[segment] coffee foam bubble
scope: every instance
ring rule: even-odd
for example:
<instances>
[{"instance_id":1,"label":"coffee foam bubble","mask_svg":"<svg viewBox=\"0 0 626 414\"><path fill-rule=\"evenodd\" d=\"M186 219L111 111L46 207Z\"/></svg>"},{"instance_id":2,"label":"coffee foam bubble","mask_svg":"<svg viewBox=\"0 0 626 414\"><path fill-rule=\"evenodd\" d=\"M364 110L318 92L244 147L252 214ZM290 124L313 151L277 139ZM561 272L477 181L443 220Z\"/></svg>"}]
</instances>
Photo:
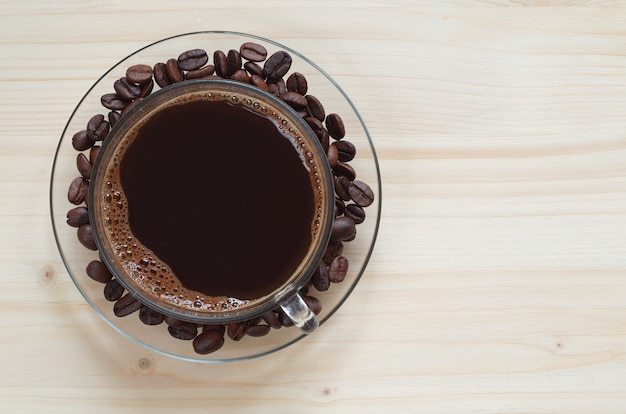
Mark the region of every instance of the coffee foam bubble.
<instances>
[{"instance_id":1,"label":"coffee foam bubble","mask_svg":"<svg viewBox=\"0 0 626 414\"><path fill-rule=\"evenodd\" d=\"M120 175L120 165L126 148L134 139L143 125L150 120L148 115L135 124L121 140L107 165L100 196L102 201L100 210L103 218L104 235L111 248L113 255L137 290L148 296L171 305L199 313L219 313L225 316L229 312L236 314L238 310L264 299L244 300L233 297L219 296L211 296L185 288L167 264L136 238L129 227L128 203L121 184ZM315 213L311 226L311 234L313 242L320 236L323 210L324 197L319 170L318 161L299 129L270 104L235 93L194 92L170 100L152 112L154 113L165 106L182 105L189 102L202 101L226 102L253 112L273 122L285 138L289 139L309 174L314 195Z\"/></svg>"}]
</instances>

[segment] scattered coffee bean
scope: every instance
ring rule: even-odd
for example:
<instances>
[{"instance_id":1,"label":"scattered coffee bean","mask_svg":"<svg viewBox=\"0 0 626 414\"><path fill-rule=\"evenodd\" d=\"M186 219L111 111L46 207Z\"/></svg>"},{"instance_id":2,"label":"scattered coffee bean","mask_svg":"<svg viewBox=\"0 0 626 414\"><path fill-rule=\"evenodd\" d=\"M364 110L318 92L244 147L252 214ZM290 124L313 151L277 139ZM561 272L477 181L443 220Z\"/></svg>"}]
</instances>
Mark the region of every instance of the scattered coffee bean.
<instances>
[{"instance_id":1,"label":"scattered coffee bean","mask_svg":"<svg viewBox=\"0 0 626 414\"><path fill-rule=\"evenodd\" d=\"M196 70L190 71L185 74L185 78L189 80L195 79L199 79L208 77L214 74L215 72L215 66L211 65L207 65L207 66L200 68Z\"/></svg>"},{"instance_id":2,"label":"scattered coffee bean","mask_svg":"<svg viewBox=\"0 0 626 414\"><path fill-rule=\"evenodd\" d=\"M354 204L350 204L346 206L344 214L352 219L356 224L360 224L364 222L366 215L365 210L361 206Z\"/></svg>"},{"instance_id":3,"label":"scattered coffee bean","mask_svg":"<svg viewBox=\"0 0 626 414\"><path fill-rule=\"evenodd\" d=\"M240 47L240 56L252 62L260 62L264 60L267 56L267 51L265 47L259 44L252 42L245 42Z\"/></svg>"},{"instance_id":4,"label":"scattered coffee bean","mask_svg":"<svg viewBox=\"0 0 626 414\"><path fill-rule=\"evenodd\" d=\"M269 90L268 86L264 79L260 76L253 74L250 78L250 83L255 86L262 90L267 91Z\"/></svg>"},{"instance_id":5,"label":"scattered coffee bean","mask_svg":"<svg viewBox=\"0 0 626 414\"><path fill-rule=\"evenodd\" d=\"M228 51L227 57L228 77L229 77L237 71L242 68L242 60L239 51L232 49Z\"/></svg>"},{"instance_id":6,"label":"scattered coffee bean","mask_svg":"<svg viewBox=\"0 0 626 414\"><path fill-rule=\"evenodd\" d=\"M183 74L178 64L178 59L172 58L166 62L165 67L166 74L169 79L172 83L176 83L180 82L184 80Z\"/></svg>"},{"instance_id":7,"label":"scattered coffee bean","mask_svg":"<svg viewBox=\"0 0 626 414\"><path fill-rule=\"evenodd\" d=\"M345 135L345 129L342 118L337 114L334 113L327 116L325 121L326 127L332 137L338 140L342 139Z\"/></svg>"},{"instance_id":8,"label":"scattered coffee bean","mask_svg":"<svg viewBox=\"0 0 626 414\"><path fill-rule=\"evenodd\" d=\"M356 147L351 142L344 140L340 141L335 141L332 145L336 147L338 152L338 157L339 161L344 162L348 162L355 158L356 152Z\"/></svg>"},{"instance_id":9,"label":"scattered coffee bean","mask_svg":"<svg viewBox=\"0 0 626 414\"><path fill-rule=\"evenodd\" d=\"M179 55L178 60L178 65L182 70L189 71L196 70L200 68L205 65L208 61L208 56L205 50L199 49L192 49L194 50L189 50Z\"/></svg>"},{"instance_id":10,"label":"scattered coffee bean","mask_svg":"<svg viewBox=\"0 0 626 414\"><path fill-rule=\"evenodd\" d=\"M154 86L154 82L151 78L150 80L141 86L140 92L137 98L143 98L151 94Z\"/></svg>"},{"instance_id":11,"label":"scattered coffee bean","mask_svg":"<svg viewBox=\"0 0 626 414\"><path fill-rule=\"evenodd\" d=\"M268 86L268 91L272 94L279 96L284 93L287 92L286 85L283 79L281 78L276 81L272 81L268 80L267 82Z\"/></svg>"},{"instance_id":12,"label":"scattered coffee bean","mask_svg":"<svg viewBox=\"0 0 626 414\"><path fill-rule=\"evenodd\" d=\"M159 62L154 65L153 71L155 80L158 86L162 88L168 86L171 82L166 72L166 67L165 63Z\"/></svg>"},{"instance_id":13,"label":"scattered coffee bean","mask_svg":"<svg viewBox=\"0 0 626 414\"><path fill-rule=\"evenodd\" d=\"M67 216L67 224L72 227L76 227L77 228L85 224L89 224L89 217L87 208L83 207L77 207L68 211Z\"/></svg>"},{"instance_id":14,"label":"scattered coffee bean","mask_svg":"<svg viewBox=\"0 0 626 414\"><path fill-rule=\"evenodd\" d=\"M111 279L104 287L104 296L106 300L111 301L117 301L122 297L124 293L124 289L122 285L115 279Z\"/></svg>"},{"instance_id":15,"label":"scattered coffee bean","mask_svg":"<svg viewBox=\"0 0 626 414\"><path fill-rule=\"evenodd\" d=\"M301 109L306 107L307 103L306 99L300 93L288 91L282 94L278 97L290 106L295 109ZM314 119L316 118L311 118Z\"/></svg>"},{"instance_id":16,"label":"scattered coffee bean","mask_svg":"<svg viewBox=\"0 0 626 414\"><path fill-rule=\"evenodd\" d=\"M139 318L144 324L149 325L158 325L162 323L164 319L164 315L144 305L142 305L139 311Z\"/></svg>"},{"instance_id":17,"label":"scattered coffee bean","mask_svg":"<svg viewBox=\"0 0 626 414\"><path fill-rule=\"evenodd\" d=\"M89 154L89 162L92 166L94 165L98 155L101 148L101 147L96 145L91 148Z\"/></svg>"},{"instance_id":18,"label":"scattered coffee bean","mask_svg":"<svg viewBox=\"0 0 626 414\"><path fill-rule=\"evenodd\" d=\"M83 151L90 148L94 145L94 141L89 138L86 130L81 130L73 135L72 140L72 145L75 150L79 151Z\"/></svg>"},{"instance_id":19,"label":"scattered coffee bean","mask_svg":"<svg viewBox=\"0 0 626 414\"><path fill-rule=\"evenodd\" d=\"M79 153L77 156L76 164L77 162L77 168L83 178L84 177L85 179L89 179L91 175L92 170L92 166L87 158L84 154L85 153Z\"/></svg>"},{"instance_id":20,"label":"scattered coffee bean","mask_svg":"<svg viewBox=\"0 0 626 414\"><path fill-rule=\"evenodd\" d=\"M114 82L114 89L120 98L128 100L132 100L138 97L141 92L141 88L137 85L129 81L126 77L123 77Z\"/></svg>"},{"instance_id":21,"label":"scattered coffee bean","mask_svg":"<svg viewBox=\"0 0 626 414\"><path fill-rule=\"evenodd\" d=\"M328 163L331 169L333 169L336 165L339 159L339 152L337 148L334 144L329 145L329 147L326 154Z\"/></svg>"},{"instance_id":22,"label":"scattered coffee bean","mask_svg":"<svg viewBox=\"0 0 626 414\"><path fill-rule=\"evenodd\" d=\"M296 92L301 95L306 95L308 88L308 84L306 79L303 74L297 72L293 72L287 79L286 83L288 91Z\"/></svg>"},{"instance_id":23,"label":"scattered coffee bean","mask_svg":"<svg viewBox=\"0 0 626 414\"><path fill-rule=\"evenodd\" d=\"M350 195L352 199L358 206L362 207L366 207L372 204L374 200L374 194L370 187L365 183L359 180L354 180L350 185L348 190Z\"/></svg>"},{"instance_id":24,"label":"scattered coffee bean","mask_svg":"<svg viewBox=\"0 0 626 414\"><path fill-rule=\"evenodd\" d=\"M289 327L294 326L294 323L285 312L281 310L278 314L279 321L280 321L282 326L285 327Z\"/></svg>"},{"instance_id":25,"label":"scattered coffee bean","mask_svg":"<svg viewBox=\"0 0 626 414\"><path fill-rule=\"evenodd\" d=\"M88 193L88 181L82 177L76 177L70 184L68 191L68 201L73 204L78 205L84 202L86 197Z\"/></svg>"},{"instance_id":26,"label":"scattered coffee bean","mask_svg":"<svg viewBox=\"0 0 626 414\"><path fill-rule=\"evenodd\" d=\"M292 60L291 56L287 52L283 51L276 52L267 59L263 67L263 73L266 79L270 81L276 81L284 76L289 70L291 66Z\"/></svg>"},{"instance_id":27,"label":"scattered coffee bean","mask_svg":"<svg viewBox=\"0 0 626 414\"><path fill-rule=\"evenodd\" d=\"M246 329L246 324L243 322L234 322L236 323L232 323L228 324L227 329L227 333L228 337L232 339L234 341L238 341L242 339L245 335Z\"/></svg>"},{"instance_id":28,"label":"scattered coffee bean","mask_svg":"<svg viewBox=\"0 0 626 414\"><path fill-rule=\"evenodd\" d=\"M262 315L262 319L272 328L274 329L278 329L282 326L279 319L277 315L274 311L269 311Z\"/></svg>"},{"instance_id":29,"label":"scattered coffee bean","mask_svg":"<svg viewBox=\"0 0 626 414\"><path fill-rule=\"evenodd\" d=\"M165 323L169 326L175 326L173 327L184 325L189 323L187 322L182 320L166 315L165 314L164 319Z\"/></svg>"},{"instance_id":30,"label":"scattered coffee bean","mask_svg":"<svg viewBox=\"0 0 626 414\"><path fill-rule=\"evenodd\" d=\"M138 64L132 66L127 69L126 74L126 78L130 81L141 85L147 82L152 79L152 69L150 66L143 64Z\"/></svg>"},{"instance_id":31,"label":"scattered coffee bean","mask_svg":"<svg viewBox=\"0 0 626 414\"><path fill-rule=\"evenodd\" d=\"M244 63L244 69L251 75L256 75L264 79L263 70L261 66L256 63L252 62L248 62Z\"/></svg>"},{"instance_id":32,"label":"scattered coffee bean","mask_svg":"<svg viewBox=\"0 0 626 414\"><path fill-rule=\"evenodd\" d=\"M182 324L173 326L168 324L168 331L172 337L183 340L191 340L195 338L198 334L196 325L192 323L186 323Z\"/></svg>"},{"instance_id":33,"label":"scattered coffee bean","mask_svg":"<svg viewBox=\"0 0 626 414\"><path fill-rule=\"evenodd\" d=\"M241 69L240 69L231 74L229 79L245 83L250 83L250 76L245 70Z\"/></svg>"},{"instance_id":34,"label":"scattered coffee bean","mask_svg":"<svg viewBox=\"0 0 626 414\"><path fill-rule=\"evenodd\" d=\"M346 206L345 205L344 201L338 198L335 198L335 212L334 217L338 217L344 214Z\"/></svg>"},{"instance_id":35,"label":"scattered coffee bean","mask_svg":"<svg viewBox=\"0 0 626 414\"><path fill-rule=\"evenodd\" d=\"M331 282L335 283L339 283L344 280L348 270L348 259L343 256L338 256L332 261L329 267L329 277Z\"/></svg>"},{"instance_id":36,"label":"scattered coffee bean","mask_svg":"<svg viewBox=\"0 0 626 414\"><path fill-rule=\"evenodd\" d=\"M215 66L216 74L221 77L226 78L228 74L228 62L226 54L220 50L216 50L213 55L213 61Z\"/></svg>"},{"instance_id":37,"label":"scattered coffee bean","mask_svg":"<svg viewBox=\"0 0 626 414\"><path fill-rule=\"evenodd\" d=\"M93 260L87 265L86 270L87 275L92 279L98 282L103 283L108 283L112 279L112 275L106 265L101 261L97 260Z\"/></svg>"},{"instance_id":38,"label":"scattered coffee bean","mask_svg":"<svg viewBox=\"0 0 626 414\"><path fill-rule=\"evenodd\" d=\"M121 117L121 115L119 112L115 111L110 111L108 114L108 120L111 127L114 127L117 123Z\"/></svg>"},{"instance_id":39,"label":"scattered coffee bean","mask_svg":"<svg viewBox=\"0 0 626 414\"><path fill-rule=\"evenodd\" d=\"M221 324L204 324L206 325L202 325L202 332L205 332L210 330L214 330L220 332L221 336L225 334L226 326Z\"/></svg>"},{"instance_id":40,"label":"scattered coffee bean","mask_svg":"<svg viewBox=\"0 0 626 414\"><path fill-rule=\"evenodd\" d=\"M302 298L307 305L315 315L319 315L321 312L323 308L322 302L317 298L313 296L309 295L304 295Z\"/></svg>"},{"instance_id":41,"label":"scattered coffee bean","mask_svg":"<svg viewBox=\"0 0 626 414\"><path fill-rule=\"evenodd\" d=\"M355 222L351 218L343 216L336 218L333 222L331 234L331 241L347 241L355 236L356 232Z\"/></svg>"},{"instance_id":42,"label":"scattered coffee bean","mask_svg":"<svg viewBox=\"0 0 626 414\"><path fill-rule=\"evenodd\" d=\"M144 98L138 98L134 100L127 106L122 110L121 115L122 116L123 116L127 113L143 99Z\"/></svg>"},{"instance_id":43,"label":"scattered coffee bean","mask_svg":"<svg viewBox=\"0 0 626 414\"><path fill-rule=\"evenodd\" d=\"M326 249L323 257L323 261L328 265L333 261L335 257L342 255L344 246L341 241L330 241Z\"/></svg>"},{"instance_id":44,"label":"scattered coffee bean","mask_svg":"<svg viewBox=\"0 0 626 414\"><path fill-rule=\"evenodd\" d=\"M348 191L350 182L345 176L339 176L334 178L334 187L336 196L342 200L347 201L351 200L351 197Z\"/></svg>"},{"instance_id":45,"label":"scattered coffee bean","mask_svg":"<svg viewBox=\"0 0 626 414\"><path fill-rule=\"evenodd\" d=\"M115 302L113 309L114 313L117 317L122 317L127 316L137 311L141 308L142 304L128 292Z\"/></svg>"},{"instance_id":46,"label":"scattered coffee bean","mask_svg":"<svg viewBox=\"0 0 626 414\"><path fill-rule=\"evenodd\" d=\"M338 176L342 176L346 177L349 181L353 181L356 177L356 173L354 169L350 164L339 161L338 161L334 168L333 167L333 172Z\"/></svg>"},{"instance_id":47,"label":"scattered coffee bean","mask_svg":"<svg viewBox=\"0 0 626 414\"><path fill-rule=\"evenodd\" d=\"M78 240L82 245L90 250L97 251L97 246L94 237L92 228L90 224L84 224L78 228L77 233Z\"/></svg>"},{"instance_id":48,"label":"scattered coffee bean","mask_svg":"<svg viewBox=\"0 0 626 414\"><path fill-rule=\"evenodd\" d=\"M221 348L225 342L224 335L217 330L207 330L196 336L193 340L193 347L195 352L203 355L215 352Z\"/></svg>"},{"instance_id":49,"label":"scattered coffee bean","mask_svg":"<svg viewBox=\"0 0 626 414\"><path fill-rule=\"evenodd\" d=\"M267 335L270 331L270 325L261 324L259 325L254 325L246 327L246 332L245 330L246 335L248 335L252 337L259 337Z\"/></svg>"},{"instance_id":50,"label":"scattered coffee bean","mask_svg":"<svg viewBox=\"0 0 626 414\"><path fill-rule=\"evenodd\" d=\"M325 119L325 110L319 99L312 95L306 95L305 98L307 99L308 107L310 114L319 120L323 122Z\"/></svg>"},{"instance_id":51,"label":"scattered coffee bean","mask_svg":"<svg viewBox=\"0 0 626 414\"><path fill-rule=\"evenodd\" d=\"M104 140L107 136L110 130L110 126L108 122L104 120L104 115L99 114L92 117L89 121L87 125L87 135L91 140L95 141L99 141Z\"/></svg>"},{"instance_id":52,"label":"scattered coffee bean","mask_svg":"<svg viewBox=\"0 0 626 414\"><path fill-rule=\"evenodd\" d=\"M101 103L105 108L113 110L121 110L125 108L130 102L130 101L124 99L119 96L115 93L109 93L101 96Z\"/></svg>"},{"instance_id":53,"label":"scattered coffee bean","mask_svg":"<svg viewBox=\"0 0 626 414\"><path fill-rule=\"evenodd\" d=\"M328 290L330 286L330 282L328 270L328 266L322 261L318 266L311 278L313 286L319 291L324 291Z\"/></svg>"}]
</instances>

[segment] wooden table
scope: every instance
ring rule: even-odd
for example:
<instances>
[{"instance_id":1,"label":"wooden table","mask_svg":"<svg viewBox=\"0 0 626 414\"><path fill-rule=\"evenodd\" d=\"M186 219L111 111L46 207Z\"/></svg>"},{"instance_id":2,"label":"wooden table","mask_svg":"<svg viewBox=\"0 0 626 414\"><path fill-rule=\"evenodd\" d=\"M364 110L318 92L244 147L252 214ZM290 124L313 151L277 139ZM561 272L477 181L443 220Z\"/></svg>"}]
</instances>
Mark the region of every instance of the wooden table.
<instances>
[{"instance_id":1,"label":"wooden table","mask_svg":"<svg viewBox=\"0 0 626 414\"><path fill-rule=\"evenodd\" d=\"M626 412L626 9L624 2L607 0L340 1L330 2L227 2L161 1L53 2L26 0L1 2L0 23L0 256L2 260L0 409L3 413L170 412L190 409L227 412L611 413ZM114 332L89 307L70 280L55 245L49 218L48 189L54 150L69 115L87 89L111 65L142 46L167 36L199 30L234 30L274 39L307 55L335 78L357 105L372 134L380 160L384 188L382 221L378 242L365 276L340 311L315 334L280 352L247 362L210 366L184 362L152 353Z\"/></svg>"}]
</instances>

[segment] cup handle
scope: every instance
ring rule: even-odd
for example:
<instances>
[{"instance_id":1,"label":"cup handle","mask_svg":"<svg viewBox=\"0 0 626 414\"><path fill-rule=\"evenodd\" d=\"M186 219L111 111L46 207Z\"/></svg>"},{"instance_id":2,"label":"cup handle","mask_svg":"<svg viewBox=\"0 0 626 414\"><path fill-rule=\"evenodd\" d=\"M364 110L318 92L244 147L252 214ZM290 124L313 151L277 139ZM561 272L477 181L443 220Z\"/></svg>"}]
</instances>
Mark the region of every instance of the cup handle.
<instances>
[{"instance_id":1,"label":"cup handle","mask_svg":"<svg viewBox=\"0 0 626 414\"><path fill-rule=\"evenodd\" d=\"M280 305L282 309L287 315L302 332L306 334L312 333L319 325L319 321L314 313L307 305L299 293L297 293Z\"/></svg>"}]
</instances>

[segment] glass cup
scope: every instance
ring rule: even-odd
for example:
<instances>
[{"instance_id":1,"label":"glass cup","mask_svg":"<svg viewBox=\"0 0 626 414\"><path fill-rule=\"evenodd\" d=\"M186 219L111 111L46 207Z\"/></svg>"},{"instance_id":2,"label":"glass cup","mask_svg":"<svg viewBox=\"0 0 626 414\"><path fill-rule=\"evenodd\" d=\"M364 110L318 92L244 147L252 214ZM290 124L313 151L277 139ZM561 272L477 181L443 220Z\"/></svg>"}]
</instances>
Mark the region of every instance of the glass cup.
<instances>
[{"instance_id":1,"label":"glass cup","mask_svg":"<svg viewBox=\"0 0 626 414\"><path fill-rule=\"evenodd\" d=\"M168 316L187 321L202 324L225 324L253 319L280 306L302 332L309 333L317 328L319 321L298 292L308 281L322 259L326 247L329 241L334 215L334 187L332 174L321 144L307 123L288 105L276 97L256 87L231 80L204 79L173 84L154 93L139 102L123 116L107 136L94 167L89 188L89 213L95 240L102 259L114 276L127 291L145 305ZM106 178L119 148L125 146L144 121L164 107L190 100L225 101L232 105L241 107L265 117L275 123L292 141L308 171L317 209L311 227L311 242L304 257L291 276L281 286L265 296L244 302L233 300L217 304L196 305L180 300L175 295L156 292L145 280L144 275L120 255L119 244L111 237L109 212L112 193L117 193ZM197 183L203 184L200 176Z\"/></svg>"}]
</instances>

